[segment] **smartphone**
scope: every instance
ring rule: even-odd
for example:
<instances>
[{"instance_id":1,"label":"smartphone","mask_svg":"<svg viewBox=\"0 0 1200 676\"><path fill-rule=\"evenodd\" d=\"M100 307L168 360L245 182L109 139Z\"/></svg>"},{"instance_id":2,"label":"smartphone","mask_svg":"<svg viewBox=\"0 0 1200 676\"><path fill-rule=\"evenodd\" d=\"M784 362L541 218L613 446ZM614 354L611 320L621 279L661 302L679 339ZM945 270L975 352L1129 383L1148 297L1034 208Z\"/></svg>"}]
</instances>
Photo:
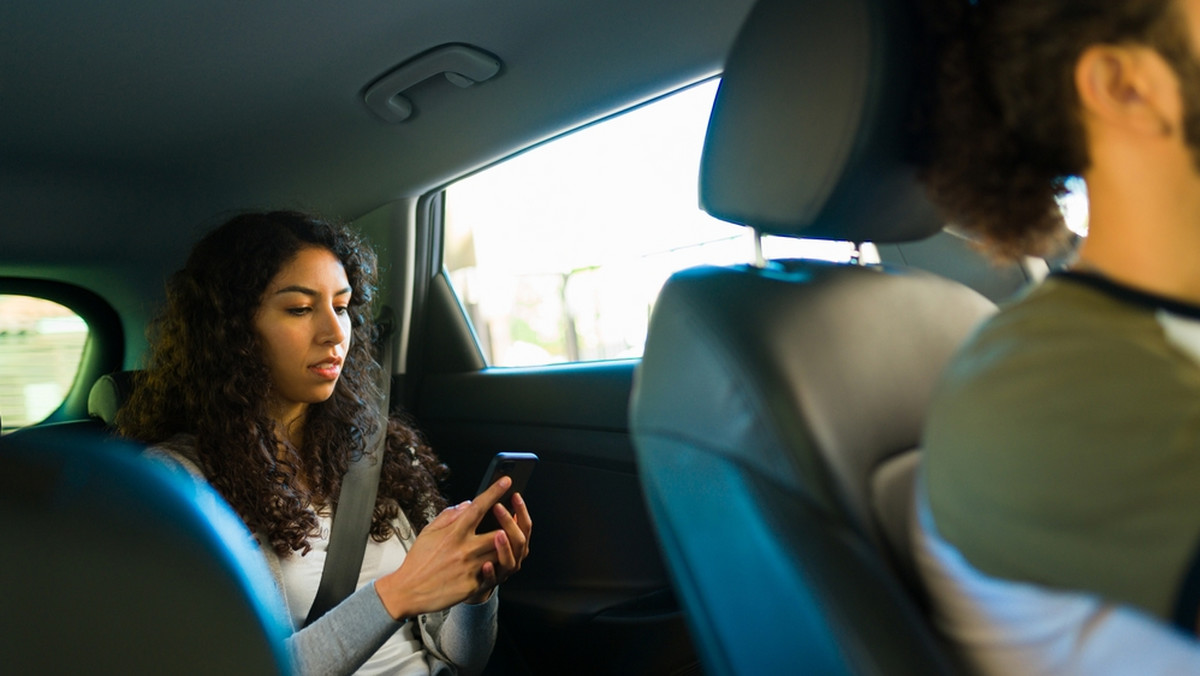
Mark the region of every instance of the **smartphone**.
<instances>
[{"instance_id":1,"label":"smartphone","mask_svg":"<svg viewBox=\"0 0 1200 676\"><path fill-rule=\"evenodd\" d=\"M482 493L503 476L511 476L512 484L499 501L511 512L513 511L512 498L514 493L523 492L539 456L531 453L502 452L495 454L475 495ZM500 529L499 523L493 512L489 509L475 532L484 533Z\"/></svg>"}]
</instances>

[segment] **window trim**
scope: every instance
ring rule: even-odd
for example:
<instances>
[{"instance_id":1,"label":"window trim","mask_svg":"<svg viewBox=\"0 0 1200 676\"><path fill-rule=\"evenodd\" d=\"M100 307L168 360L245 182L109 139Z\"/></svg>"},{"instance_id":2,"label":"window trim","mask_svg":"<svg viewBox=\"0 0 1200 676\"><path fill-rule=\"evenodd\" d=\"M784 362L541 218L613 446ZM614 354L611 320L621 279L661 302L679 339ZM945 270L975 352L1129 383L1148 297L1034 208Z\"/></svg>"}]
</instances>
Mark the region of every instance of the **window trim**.
<instances>
[{"instance_id":1,"label":"window trim","mask_svg":"<svg viewBox=\"0 0 1200 676\"><path fill-rule=\"evenodd\" d=\"M487 367L472 325L446 275L442 258L444 223L443 219L444 189L438 189L421 196L417 206L417 234L410 344L408 359L409 388L406 392L406 401L411 401L422 374L480 371Z\"/></svg>"}]
</instances>

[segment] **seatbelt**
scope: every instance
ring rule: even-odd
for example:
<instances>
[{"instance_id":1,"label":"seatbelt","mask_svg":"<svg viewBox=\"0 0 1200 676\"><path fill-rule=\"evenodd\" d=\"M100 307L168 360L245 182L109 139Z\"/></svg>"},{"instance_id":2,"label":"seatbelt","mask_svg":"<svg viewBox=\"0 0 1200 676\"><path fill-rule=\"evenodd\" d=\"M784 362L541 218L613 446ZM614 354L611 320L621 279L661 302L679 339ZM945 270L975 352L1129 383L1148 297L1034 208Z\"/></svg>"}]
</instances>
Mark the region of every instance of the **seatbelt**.
<instances>
[{"instance_id":1,"label":"seatbelt","mask_svg":"<svg viewBox=\"0 0 1200 676\"><path fill-rule=\"evenodd\" d=\"M386 448L393 354L392 311L384 306L377 324L379 328L381 373L379 387L381 394L380 411L383 423L367 447L375 450L351 461L343 478L337 504L330 528L330 537L320 583L312 606L305 621L305 626L312 624L326 612L354 592L360 573L375 505L382 462Z\"/></svg>"}]
</instances>

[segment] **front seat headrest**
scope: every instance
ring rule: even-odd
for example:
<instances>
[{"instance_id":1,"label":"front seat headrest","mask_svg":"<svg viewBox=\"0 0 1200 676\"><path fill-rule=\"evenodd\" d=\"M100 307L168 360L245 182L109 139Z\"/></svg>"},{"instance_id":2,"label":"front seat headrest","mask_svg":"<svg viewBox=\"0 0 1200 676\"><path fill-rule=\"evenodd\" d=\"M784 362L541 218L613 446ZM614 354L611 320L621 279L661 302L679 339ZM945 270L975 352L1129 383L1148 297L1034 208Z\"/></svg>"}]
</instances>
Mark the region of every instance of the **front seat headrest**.
<instances>
[{"instance_id":1,"label":"front seat headrest","mask_svg":"<svg viewBox=\"0 0 1200 676\"><path fill-rule=\"evenodd\" d=\"M940 230L942 223L917 181L914 157L920 153L920 142L912 131L920 111L920 90L927 60L916 10L907 2L870 2L866 0L761 0L749 15L729 55L709 124L701 167L700 187L702 207L717 218L751 227L763 234L871 242L897 242L921 239Z\"/></svg>"},{"instance_id":2,"label":"front seat headrest","mask_svg":"<svg viewBox=\"0 0 1200 676\"><path fill-rule=\"evenodd\" d=\"M0 649L6 673L288 674L292 666L284 640L292 633L283 601L251 533L231 507L209 485L198 482L184 471L141 456L142 445L97 435L83 427L44 425L39 435L13 434L0 438L0 511L6 518L4 571L0 575Z\"/></svg>"},{"instance_id":3,"label":"front seat headrest","mask_svg":"<svg viewBox=\"0 0 1200 676\"><path fill-rule=\"evenodd\" d=\"M88 412L91 417L100 419L109 427L114 426L117 412L132 393L134 381L138 371L119 371L103 376L94 383L89 393L88 402Z\"/></svg>"}]
</instances>

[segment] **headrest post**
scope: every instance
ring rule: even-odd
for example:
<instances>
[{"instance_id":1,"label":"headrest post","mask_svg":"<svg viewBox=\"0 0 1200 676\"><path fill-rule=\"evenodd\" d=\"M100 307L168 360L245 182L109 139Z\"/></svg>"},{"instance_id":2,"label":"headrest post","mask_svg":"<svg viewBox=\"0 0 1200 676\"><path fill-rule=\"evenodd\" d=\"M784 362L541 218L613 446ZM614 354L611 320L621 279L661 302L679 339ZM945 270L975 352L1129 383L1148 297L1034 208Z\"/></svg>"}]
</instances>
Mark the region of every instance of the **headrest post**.
<instances>
[{"instance_id":1,"label":"headrest post","mask_svg":"<svg viewBox=\"0 0 1200 676\"><path fill-rule=\"evenodd\" d=\"M754 261L754 266L760 269L765 269L767 266L767 260L764 255L763 251L762 240L763 234L756 228L752 228L755 258Z\"/></svg>"},{"instance_id":2,"label":"headrest post","mask_svg":"<svg viewBox=\"0 0 1200 676\"><path fill-rule=\"evenodd\" d=\"M853 242L854 249L853 250L850 257L850 263L859 266L864 266L867 264L863 255L863 242Z\"/></svg>"}]
</instances>

